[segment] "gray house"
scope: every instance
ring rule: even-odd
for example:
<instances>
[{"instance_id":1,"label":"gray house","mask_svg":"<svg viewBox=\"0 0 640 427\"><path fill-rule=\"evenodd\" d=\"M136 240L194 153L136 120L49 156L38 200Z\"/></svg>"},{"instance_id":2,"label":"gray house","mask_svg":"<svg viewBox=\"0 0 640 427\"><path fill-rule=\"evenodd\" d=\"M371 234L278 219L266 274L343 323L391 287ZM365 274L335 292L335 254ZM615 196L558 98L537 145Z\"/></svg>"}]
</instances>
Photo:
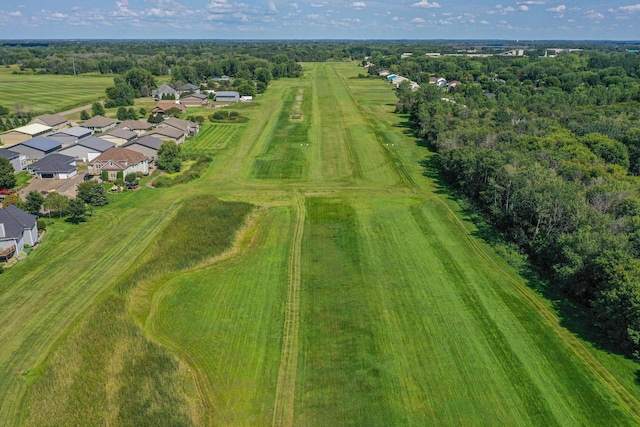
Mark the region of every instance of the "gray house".
<instances>
[{"instance_id":1,"label":"gray house","mask_svg":"<svg viewBox=\"0 0 640 427\"><path fill-rule=\"evenodd\" d=\"M116 126L118 122L116 120L109 118L97 115L88 120L83 123L83 127L87 128L95 132L105 132L112 128Z\"/></svg>"},{"instance_id":2,"label":"gray house","mask_svg":"<svg viewBox=\"0 0 640 427\"><path fill-rule=\"evenodd\" d=\"M115 146L113 142L96 137L91 137L82 140L61 150L60 153L71 157L80 162L89 162L96 158L105 151Z\"/></svg>"},{"instance_id":3,"label":"gray house","mask_svg":"<svg viewBox=\"0 0 640 427\"><path fill-rule=\"evenodd\" d=\"M215 101L218 102L239 102L240 98L240 96L238 92L232 91L220 91L216 93L215 97Z\"/></svg>"},{"instance_id":4,"label":"gray house","mask_svg":"<svg viewBox=\"0 0 640 427\"><path fill-rule=\"evenodd\" d=\"M58 131L47 136L47 137L61 142L63 147L66 147L75 143L83 139L90 137L93 133L93 131L87 128L83 127L77 127L77 126Z\"/></svg>"},{"instance_id":5,"label":"gray house","mask_svg":"<svg viewBox=\"0 0 640 427\"><path fill-rule=\"evenodd\" d=\"M170 96L168 97L174 96L168 99L179 99L180 95L176 90L167 84L163 84L161 87L152 91L152 95L155 100L158 101L163 99L163 97Z\"/></svg>"},{"instance_id":6,"label":"gray house","mask_svg":"<svg viewBox=\"0 0 640 427\"><path fill-rule=\"evenodd\" d=\"M11 147L11 151L17 152L25 156L25 160L27 164L45 157L47 155L59 151L62 147L60 142L49 138L40 136L20 143Z\"/></svg>"},{"instance_id":7,"label":"gray house","mask_svg":"<svg viewBox=\"0 0 640 427\"><path fill-rule=\"evenodd\" d=\"M162 140L152 136L145 135L125 145L124 144L124 148L134 151L138 152L144 155L151 161L157 160L157 152L161 145L162 144Z\"/></svg>"},{"instance_id":8,"label":"gray house","mask_svg":"<svg viewBox=\"0 0 640 427\"><path fill-rule=\"evenodd\" d=\"M34 246L38 240L37 217L21 210L13 205L9 205L6 209L0 209L0 261L7 261L24 250L25 245Z\"/></svg>"},{"instance_id":9,"label":"gray house","mask_svg":"<svg viewBox=\"0 0 640 427\"><path fill-rule=\"evenodd\" d=\"M97 135L99 138L113 143L117 146L121 146L130 142L134 140L138 137L137 133L133 131L125 129L115 129L108 132Z\"/></svg>"},{"instance_id":10,"label":"gray house","mask_svg":"<svg viewBox=\"0 0 640 427\"><path fill-rule=\"evenodd\" d=\"M5 158L9 160L13 167L16 173L22 170L26 164L26 156L20 154L20 153L6 149L0 147L0 158Z\"/></svg>"},{"instance_id":11,"label":"gray house","mask_svg":"<svg viewBox=\"0 0 640 427\"><path fill-rule=\"evenodd\" d=\"M71 178L77 174L76 161L73 157L57 153L52 153L32 164L27 166L27 170L35 175L39 179L67 179Z\"/></svg>"}]
</instances>

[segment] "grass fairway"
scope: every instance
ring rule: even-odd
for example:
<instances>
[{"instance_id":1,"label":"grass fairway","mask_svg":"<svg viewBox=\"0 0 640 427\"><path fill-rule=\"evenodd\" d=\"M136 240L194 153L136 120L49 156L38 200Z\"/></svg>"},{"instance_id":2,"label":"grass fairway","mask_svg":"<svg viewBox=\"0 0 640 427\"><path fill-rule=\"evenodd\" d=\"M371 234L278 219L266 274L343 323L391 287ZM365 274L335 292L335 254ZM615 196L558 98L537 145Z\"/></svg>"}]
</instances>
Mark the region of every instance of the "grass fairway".
<instances>
[{"instance_id":1,"label":"grass fairway","mask_svg":"<svg viewBox=\"0 0 640 427\"><path fill-rule=\"evenodd\" d=\"M90 104L98 99L105 97L105 89L113 85L113 76L96 74L72 76L66 75L34 75L10 74L14 69L0 68L0 104L12 110L16 103L21 103L24 111L32 110L37 114L61 111L82 105Z\"/></svg>"},{"instance_id":2,"label":"grass fairway","mask_svg":"<svg viewBox=\"0 0 640 427\"><path fill-rule=\"evenodd\" d=\"M250 121L240 124L205 124L200 135L184 144L184 151L212 155L209 169L198 179L166 189L146 188L119 195L85 224L52 224L42 245L0 278L0 425L164 425L279 426L506 425L511 426L640 425L640 387L635 381L640 364L595 349L562 327L550 304L525 286L526 282L473 235L474 227L464 220L456 203L440 193L436 182L424 176L419 162L428 154L402 127L403 118L393 114L394 92L382 80L354 78L362 70L351 64L305 64L305 78L275 80L254 105L237 106Z\"/></svg>"}]
</instances>

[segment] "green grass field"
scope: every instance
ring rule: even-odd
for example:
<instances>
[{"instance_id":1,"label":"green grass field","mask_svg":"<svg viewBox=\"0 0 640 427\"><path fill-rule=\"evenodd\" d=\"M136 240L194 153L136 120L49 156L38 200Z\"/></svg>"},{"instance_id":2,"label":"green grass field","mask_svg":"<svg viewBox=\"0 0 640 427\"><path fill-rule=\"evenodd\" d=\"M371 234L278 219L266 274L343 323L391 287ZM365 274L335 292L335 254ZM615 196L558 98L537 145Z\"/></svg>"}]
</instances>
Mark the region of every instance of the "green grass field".
<instances>
[{"instance_id":1,"label":"green grass field","mask_svg":"<svg viewBox=\"0 0 640 427\"><path fill-rule=\"evenodd\" d=\"M421 162L428 154L401 124L407 119L393 114L394 92L382 80L353 78L361 71L355 64L305 64L305 78L275 80L253 106L238 106L250 121L240 124L205 124L200 134L183 145L186 152L212 155L210 167L199 179L164 189L147 188L112 196L110 204L80 226L59 222L50 225L42 245L0 278L0 425L161 425L285 426L536 425L640 425L640 386L635 382L640 364L597 349L563 327L550 302L535 293L491 248L474 236L475 228L434 180L425 176Z\"/></svg>"},{"instance_id":2,"label":"green grass field","mask_svg":"<svg viewBox=\"0 0 640 427\"><path fill-rule=\"evenodd\" d=\"M20 103L24 111L33 111L37 114L57 112L92 103L97 100L105 97L105 89L113 85L113 76L107 75L80 75L76 76L60 75L32 75L10 74L16 68L0 68L0 105L4 106L13 111L16 103Z\"/></svg>"}]
</instances>

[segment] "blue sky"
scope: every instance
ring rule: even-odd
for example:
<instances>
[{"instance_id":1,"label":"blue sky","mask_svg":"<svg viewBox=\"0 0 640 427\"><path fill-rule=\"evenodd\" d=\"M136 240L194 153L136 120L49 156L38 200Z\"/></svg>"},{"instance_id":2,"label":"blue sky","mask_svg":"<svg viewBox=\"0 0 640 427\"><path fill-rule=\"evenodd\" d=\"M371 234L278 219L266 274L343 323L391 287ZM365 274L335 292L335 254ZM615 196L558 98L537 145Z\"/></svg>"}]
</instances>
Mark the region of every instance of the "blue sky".
<instances>
[{"instance_id":1,"label":"blue sky","mask_svg":"<svg viewBox=\"0 0 640 427\"><path fill-rule=\"evenodd\" d=\"M0 4L0 39L70 39L77 38L104 39L155 39L434 39L528 39L543 40L556 39L579 40L640 40L640 3L635 0L586 1L522 0L493 1L431 0L388 1L286 0L94 0L90 2L77 0L19 0Z\"/></svg>"}]
</instances>

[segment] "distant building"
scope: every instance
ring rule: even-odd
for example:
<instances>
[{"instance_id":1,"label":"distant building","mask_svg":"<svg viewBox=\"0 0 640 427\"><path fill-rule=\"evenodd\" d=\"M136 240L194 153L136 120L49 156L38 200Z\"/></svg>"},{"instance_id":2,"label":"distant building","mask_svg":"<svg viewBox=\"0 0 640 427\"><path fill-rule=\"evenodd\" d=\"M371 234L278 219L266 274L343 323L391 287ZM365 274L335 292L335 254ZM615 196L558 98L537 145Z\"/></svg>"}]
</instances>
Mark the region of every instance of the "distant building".
<instances>
[{"instance_id":1,"label":"distant building","mask_svg":"<svg viewBox=\"0 0 640 427\"><path fill-rule=\"evenodd\" d=\"M218 102L239 102L240 96L239 92L231 91L220 91L216 93L215 97L215 101Z\"/></svg>"},{"instance_id":2,"label":"distant building","mask_svg":"<svg viewBox=\"0 0 640 427\"><path fill-rule=\"evenodd\" d=\"M37 123L34 123L7 131L0 134L0 139L5 148L37 137L45 135L51 132L53 128L49 126Z\"/></svg>"},{"instance_id":3,"label":"distant building","mask_svg":"<svg viewBox=\"0 0 640 427\"><path fill-rule=\"evenodd\" d=\"M28 124L40 124L51 127L54 130L58 130L68 126L70 122L65 117L58 114L43 114L45 115L40 115L31 120Z\"/></svg>"},{"instance_id":4,"label":"distant building","mask_svg":"<svg viewBox=\"0 0 640 427\"><path fill-rule=\"evenodd\" d=\"M58 153L52 153L32 164L27 166L27 170L35 175L39 179L68 179L78 174L77 173L76 161L73 157Z\"/></svg>"},{"instance_id":5,"label":"distant building","mask_svg":"<svg viewBox=\"0 0 640 427\"><path fill-rule=\"evenodd\" d=\"M83 139L90 137L93 133L93 131L87 128L83 127L70 127L51 134L47 137L56 140L62 143L63 148L73 144Z\"/></svg>"},{"instance_id":6,"label":"distant building","mask_svg":"<svg viewBox=\"0 0 640 427\"><path fill-rule=\"evenodd\" d=\"M103 132L107 131L112 128L115 127L118 122L116 120L98 115L91 118L83 123L83 127L87 128L95 132Z\"/></svg>"},{"instance_id":7,"label":"distant building","mask_svg":"<svg viewBox=\"0 0 640 427\"><path fill-rule=\"evenodd\" d=\"M3 148L0 148L0 158L4 158L8 160L12 165L16 173L23 170L26 165L26 156L23 155L15 151Z\"/></svg>"},{"instance_id":8,"label":"distant building","mask_svg":"<svg viewBox=\"0 0 640 427\"><path fill-rule=\"evenodd\" d=\"M155 100L159 101L163 99L167 99L167 96L171 98L176 100L180 98L180 94L173 88L167 84L164 84L160 87L152 91L152 95Z\"/></svg>"}]
</instances>

